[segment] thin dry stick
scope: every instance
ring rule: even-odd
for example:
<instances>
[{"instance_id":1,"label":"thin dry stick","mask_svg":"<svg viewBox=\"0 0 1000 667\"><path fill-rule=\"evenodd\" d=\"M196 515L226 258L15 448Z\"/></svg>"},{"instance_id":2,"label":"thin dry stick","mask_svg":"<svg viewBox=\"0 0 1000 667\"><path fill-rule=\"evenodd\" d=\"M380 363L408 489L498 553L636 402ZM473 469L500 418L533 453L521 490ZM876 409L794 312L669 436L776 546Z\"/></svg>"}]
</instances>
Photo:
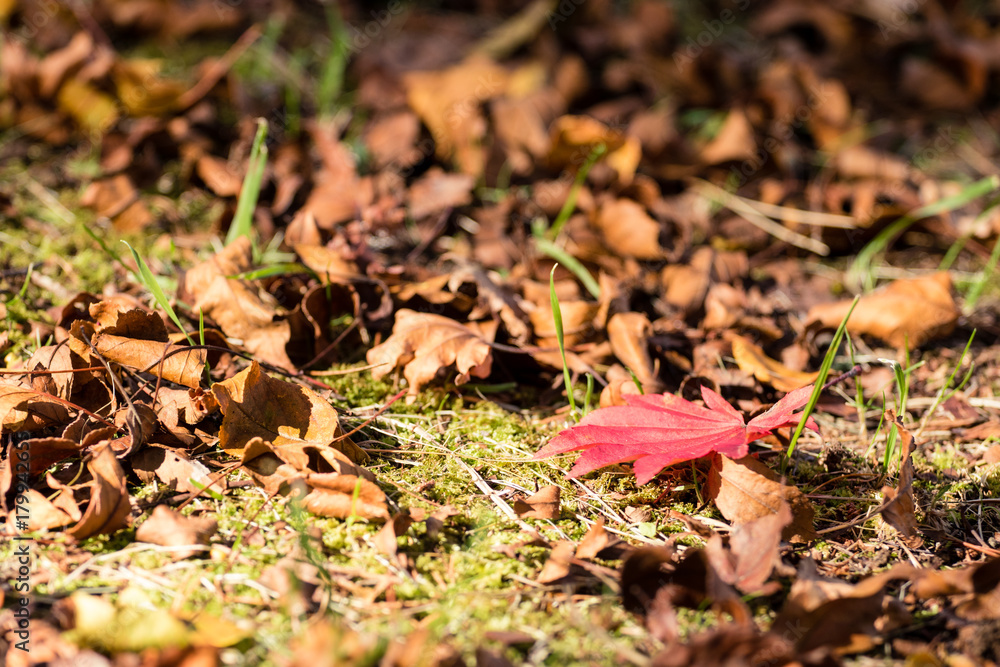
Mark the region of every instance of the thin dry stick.
<instances>
[{"instance_id":1,"label":"thin dry stick","mask_svg":"<svg viewBox=\"0 0 1000 667\"><path fill-rule=\"evenodd\" d=\"M749 206L769 217L786 221L815 226L845 229L857 229L857 224L851 216L809 211L771 204L738 196L735 197Z\"/></svg>"},{"instance_id":2,"label":"thin dry stick","mask_svg":"<svg viewBox=\"0 0 1000 667\"><path fill-rule=\"evenodd\" d=\"M788 229L764 215L738 197L708 182L697 179L693 179L695 187L702 190L702 195L719 199L723 205L733 211L741 214L748 221L774 237L789 244L826 257L830 252L830 248L826 244Z\"/></svg>"}]
</instances>

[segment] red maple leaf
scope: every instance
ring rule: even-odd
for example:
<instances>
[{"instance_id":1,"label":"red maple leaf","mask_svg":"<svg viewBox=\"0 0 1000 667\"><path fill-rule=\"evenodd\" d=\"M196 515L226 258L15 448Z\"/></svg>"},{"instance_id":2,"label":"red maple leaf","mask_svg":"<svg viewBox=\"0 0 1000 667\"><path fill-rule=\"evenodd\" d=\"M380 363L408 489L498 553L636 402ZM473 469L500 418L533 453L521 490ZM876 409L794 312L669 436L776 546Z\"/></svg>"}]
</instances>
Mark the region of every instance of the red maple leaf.
<instances>
[{"instance_id":1,"label":"red maple leaf","mask_svg":"<svg viewBox=\"0 0 1000 667\"><path fill-rule=\"evenodd\" d=\"M814 387L810 385L788 393L767 411L745 423L743 416L716 392L702 385L702 395L706 408L669 393L654 395L625 395L626 405L601 408L590 413L576 425L563 431L536 453L535 459L572 451L586 450L568 474L575 477L604 466L635 460L634 471L638 485L650 481L665 467L704 456L714 452L736 459L747 455L750 443L780 427L796 425L800 417L792 413L808 401ZM810 418L806 426L818 431L816 423Z\"/></svg>"}]
</instances>

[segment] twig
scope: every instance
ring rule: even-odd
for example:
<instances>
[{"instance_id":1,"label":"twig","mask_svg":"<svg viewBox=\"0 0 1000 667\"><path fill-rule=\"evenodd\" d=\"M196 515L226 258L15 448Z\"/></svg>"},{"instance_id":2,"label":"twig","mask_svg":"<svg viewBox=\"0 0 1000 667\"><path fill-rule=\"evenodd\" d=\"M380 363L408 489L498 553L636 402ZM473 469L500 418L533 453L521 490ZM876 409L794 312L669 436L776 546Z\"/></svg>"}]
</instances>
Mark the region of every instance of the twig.
<instances>
[{"instance_id":1,"label":"twig","mask_svg":"<svg viewBox=\"0 0 1000 667\"><path fill-rule=\"evenodd\" d=\"M824 243L793 231L776 222L745 202L737 196L711 183L698 179L693 179L694 186L702 191L703 196L716 198L727 208L742 215L745 219L769 234L780 240L805 250L824 256L830 254L830 248Z\"/></svg>"}]
</instances>

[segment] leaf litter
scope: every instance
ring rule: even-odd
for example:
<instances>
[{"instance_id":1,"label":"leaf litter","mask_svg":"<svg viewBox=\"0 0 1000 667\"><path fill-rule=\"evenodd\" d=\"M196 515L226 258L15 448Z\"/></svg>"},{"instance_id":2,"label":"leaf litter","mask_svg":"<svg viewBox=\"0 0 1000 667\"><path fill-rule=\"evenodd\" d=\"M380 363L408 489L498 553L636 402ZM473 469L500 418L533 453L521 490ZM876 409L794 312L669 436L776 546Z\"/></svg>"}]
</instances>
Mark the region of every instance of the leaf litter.
<instances>
[{"instance_id":1,"label":"leaf litter","mask_svg":"<svg viewBox=\"0 0 1000 667\"><path fill-rule=\"evenodd\" d=\"M0 353L0 532L33 540L31 655L18 652L16 569L3 568L0 650L10 665L66 660L158 665L347 663L422 664L840 664L877 655L897 663L997 664L997 492L996 205L982 188L997 156L988 51L995 24L987 8L842 9L784 2L699 8L649 1L618 7L540 1L466 11L440 8L224 4L102 0L70 8L23 0L0 3L3 183L0 187ZM852 302L843 292L882 284L859 299L833 371L862 370L826 387L794 452L788 446L830 342ZM271 131L250 233L222 246L246 181L260 115ZM123 237L146 256L157 286L116 250Z\"/></svg>"}]
</instances>

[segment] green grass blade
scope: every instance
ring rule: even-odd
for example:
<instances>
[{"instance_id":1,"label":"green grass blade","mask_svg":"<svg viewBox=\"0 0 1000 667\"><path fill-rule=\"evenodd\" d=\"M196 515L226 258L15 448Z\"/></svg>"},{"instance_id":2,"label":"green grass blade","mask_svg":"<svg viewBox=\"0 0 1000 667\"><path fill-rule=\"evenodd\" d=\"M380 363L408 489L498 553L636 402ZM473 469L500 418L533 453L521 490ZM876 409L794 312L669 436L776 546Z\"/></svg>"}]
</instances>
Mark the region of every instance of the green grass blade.
<instances>
[{"instance_id":1,"label":"green grass blade","mask_svg":"<svg viewBox=\"0 0 1000 667\"><path fill-rule=\"evenodd\" d=\"M565 349L564 332L560 306L554 283L554 273L558 265L557 263L550 272L550 301L556 333L559 348L563 365L564 382L570 407L572 414L576 415L577 410L574 397L570 371L568 367Z\"/></svg>"},{"instance_id":2,"label":"green grass blade","mask_svg":"<svg viewBox=\"0 0 1000 667\"><path fill-rule=\"evenodd\" d=\"M593 166L605 153L607 148L602 142L594 147L581 167L576 176L567 197L556 218L547 233L547 238L552 241L557 237L575 209L579 192Z\"/></svg>"},{"instance_id":3,"label":"green grass blade","mask_svg":"<svg viewBox=\"0 0 1000 667\"><path fill-rule=\"evenodd\" d=\"M535 242L538 250L566 267L583 285L595 299L599 299L601 291L598 283L578 260L567 252L547 239L536 237Z\"/></svg>"},{"instance_id":4,"label":"green grass blade","mask_svg":"<svg viewBox=\"0 0 1000 667\"><path fill-rule=\"evenodd\" d=\"M1000 237L994 244L989 259L968 291L963 309L966 315L971 314L974 310L977 303L988 283L995 278L998 262L1000 262Z\"/></svg>"},{"instance_id":5,"label":"green grass blade","mask_svg":"<svg viewBox=\"0 0 1000 667\"><path fill-rule=\"evenodd\" d=\"M786 455L782 463L782 472L793 454L799 438L822 393L824 385L846 330L847 323L860 299L860 294L854 299L847 313L841 322L836 331L825 356L814 384L814 388L809 400L804 409L790 441Z\"/></svg>"},{"instance_id":6,"label":"green grass blade","mask_svg":"<svg viewBox=\"0 0 1000 667\"><path fill-rule=\"evenodd\" d=\"M140 282L150 291L159 307L163 309L178 328L185 336L191 345L196 344L184 327L155 276L139 253L125 241L120 241L128 247L138 268Z\"/></svg>"},{"instance_id":7,"label":"green grass blade","mask_svg":"<svg viewBox=\"0 0 1000 667\"><path fill-rule=\"evenodd\" d=\"M257 118L258 128L252 146L251 154L246 175L240 193L235 214L226 237L226 246L242 236L250 236L252 228L253 214L256 207L267 160L268 150L265 141L267 134L267 121L263 118Z\"/></svg>"},{"instance_id":8,"label":"green grass blade","mask_svg":"<svg viewBox=\"0 0 1000 667\"><path fill-rule=\"evenodd\" d=\"M1000 187L1000 177L991 175L966 187L957 194L926 205L911 212L895 221L883 230L862 249L848 271L848 283L855 285L861 285L870 290L875 285L872 276L872 266L876 257L886 250L892 241L918 220L956 209L976 199L986 195Z\"/></svg>"}]
</instances>

